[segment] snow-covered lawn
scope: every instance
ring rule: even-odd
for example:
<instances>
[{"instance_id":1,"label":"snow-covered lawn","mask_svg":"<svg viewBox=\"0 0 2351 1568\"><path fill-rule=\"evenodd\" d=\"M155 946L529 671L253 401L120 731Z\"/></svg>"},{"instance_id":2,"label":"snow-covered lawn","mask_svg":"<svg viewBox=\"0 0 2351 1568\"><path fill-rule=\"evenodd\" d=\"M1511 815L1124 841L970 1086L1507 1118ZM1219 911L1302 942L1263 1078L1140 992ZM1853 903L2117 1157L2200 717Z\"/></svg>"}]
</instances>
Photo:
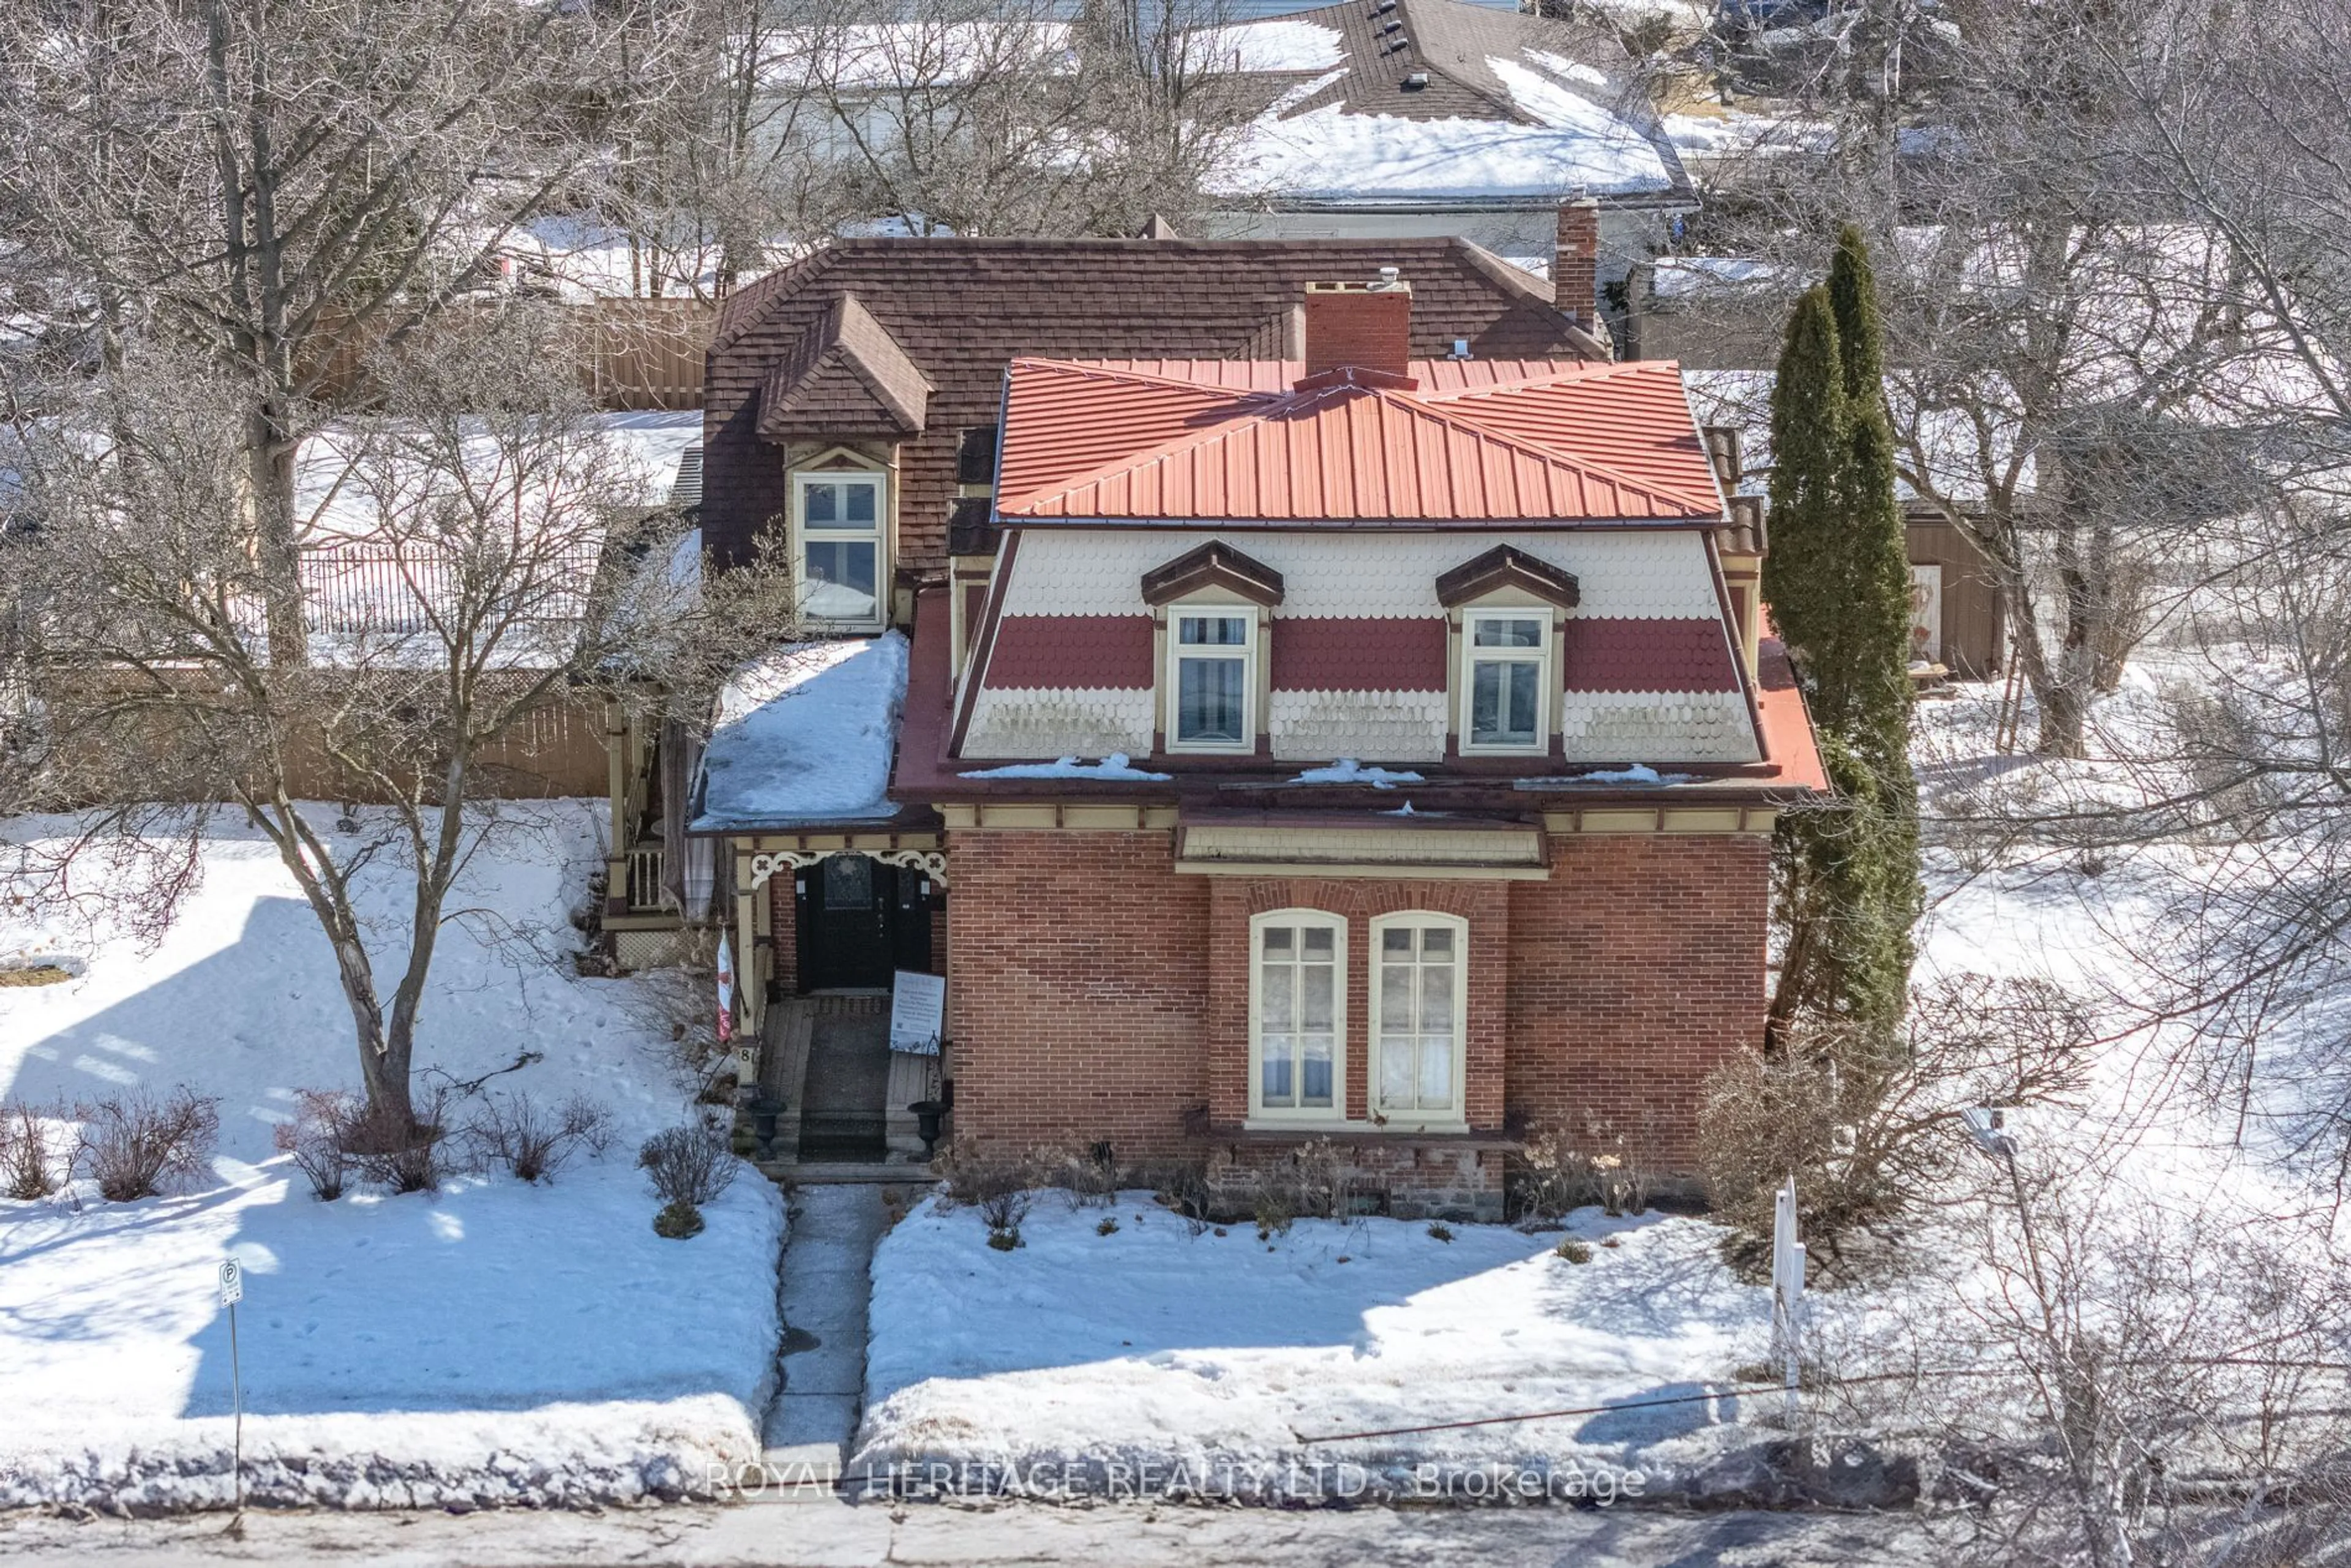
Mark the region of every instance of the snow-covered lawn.
<instances>
[{"instance_id":1,"label":"snow-covered lawn","mask_svg":"<svg viewBox=\"0 0 2351 1568\"><path fill-rule=\"evenodd\" d=\"M122 938L0 915L0 957L66 956L81 973L62 986L0 988L0 1093L47 1105L183 1084L220 1100L220 1152L200 1190L129 1204L105 1204L86 1181L53 1200L0 1203L0 1505L63 1500L171 1507L227 1500L231 1349L214 1281L223 1257L241 1259L247 1281L238 1322L249 1487L281 1499L312 1496L354 1505L623 1499L703 1484L706 1464L757 1457L757 1425L772 1382L781 1205L770 1186L746 1172L687 1243L660 1239L634 1150L646 1134L685 1119L692 1086L667 1056L669 1010L651 983L586 980L488 932L533 932L548 953L578 942L565 922L596 848L588 804L523 806L533 827L475 864L453 903L489 917L445 931L421 1025L418 1066L425 1081L477 1079L532 1051L542 1056L489 1085L549 1103L582 1092L613 1113L612 1146L534 1187L504 1174L457 1176L437 1193L396 1197L360 1190L322 1205L271 1142L299 1090L357 1084L350 1023L324 940L266 842L224 831L207 844L203 887L154 952ZM388 919L397 911L397 883L383 876L368 889ZM16 821L6 835L18 841L55 824Z\"/></svg>"},{"instance_id":2,"label":"snow-covered lawn","mask_svg":"<svg viewBox=\"0 0 2351 1568\"><path fill-rule=\"evenodd\" d=\"M1777 1399L1748 1396L1367 1438L1346 1435L1705 1394L1752 1376L1769 1344L1767 1291L1738 1282L1721 1257L1722 1230L1702 1218L1574 1217L1571 1235L1616 1240L1580 1266L1553 1255L1558 1237L1465 1224L1446 1243L1407 1222L1305 1222L1267 1245L1248 1224L1200 1236L1144 1194L1126 1193L1110 1211L1042 1196L1014 1252L992 1250L978 1213L926 1203L887 1236L877 1252L862 1464L923 1484L933 1465L979 1467L979 1484L1035 1491L1192 1490L1262 1497L1430 1487L1458 1498L1485 1473L1645 1473L1646 1496L1724 1495L1756 1486L1776 1428ZM2199 1090L2176 1030L2133 1010L2158 993L2169 901L2215 873L2210 851L2173 845L2130 853L2082 849L2026 831L1958 836L1933 829L1917 979L2007 976L2055 981L2093 1014L2104 1043L2080 1093L2013 1120L2092 1297L2108 1283L2098 1248L2136 1245L2181 1256L2141 1304L2158 1315L2196 1307L2214 1325L2241 1312L2257 1337L2263 1308L2212 1287L2240 1247L2316 1276L2343 1257L2340 1225L2314 1176ZM1997 1307L2012 1215L1949 1197L1878 1239L1863 1273L1813 1292L1811 1352L1853 1383L1814 1400L1815 1419L1917 1455L1940 1427L1930 1380L1922 1416L1904 1378L1916 1368L1966 1368L1970 1399L2020 1422L2017 1349ZM1928 814L2026 818L2065 799L2119 799L2135 786L2127 765L1993 756L1997 688L1971 687L1920 708L1917 750ZM2122 747L2142 732L2162 671L2150 658L2103 711ZM2255 1106L2314 1092L2286 1030L2270 1036Z\"/></svg>"},{"instance_id":3,"label":"snow-covered lawn","mask_svg":"<svg viewBox=\"0 0 2351 1568\"><path fill-rule=\"evenodd\" d=\"M876 1252L867 1379L868 1411L853 1468L908 1467L919 1485L932 1464L987 1466L1032 1490L1189 1490L1240 1495L1343 1495L1363 1486L1474 1493L1491 1467L1609 1481L1638 1469L1652 1490L1670 1490L1751 1437L1736 1397L1439 1432L1351 1440L1347 1435L1520 1412L1584 1408L1705 1393L1761 1359L1768 1338L1766 1291L1737 1284L1719 1260L1719 1229L1686 1218L1604 1218L1587 1208L1566 1233L1531 1234L1496 1225L1455 1225L1447 1242L1419 1222L1303 1220L1267 1242L1247 1223L1198 1234L1145 1192L1125 1192L1113 1207L1078 1207L1046 1193L1023 1224L1018 1250L994 1250L978 1211L927 1201L891 1231ZM1572 1263L1555 1251L1569 1235L1591 1244L1590 1261Z\"/></svg>"}]
</instances>

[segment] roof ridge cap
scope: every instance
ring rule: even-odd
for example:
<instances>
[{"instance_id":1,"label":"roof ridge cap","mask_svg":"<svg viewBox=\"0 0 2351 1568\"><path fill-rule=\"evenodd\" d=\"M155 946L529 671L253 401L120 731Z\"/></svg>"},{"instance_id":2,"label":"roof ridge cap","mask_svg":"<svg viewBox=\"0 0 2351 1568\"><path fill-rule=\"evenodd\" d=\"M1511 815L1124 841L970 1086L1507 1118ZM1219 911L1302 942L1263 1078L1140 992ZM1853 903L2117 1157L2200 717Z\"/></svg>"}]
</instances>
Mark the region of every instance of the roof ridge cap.
<instances>
[{"instance_id":1,"label":"roof ridge cap","mask_svg":"<svg viewBox=\"0 0 2351 1568\"><path fill-rule=\"evenodd\" d=\"M1532 457L1594 477L1656 501L1686 508L1694 508L1693 516L1708 516L1708 509L1690 497L1631 476L1610 465L1564 453L1494 428L1454 410L1450 399L1443 410L1431 406L1430 402L1409 393L1378 393L1420 405L1427 416L1461 426L1472 434Z\"/></svg>"},{"instance_id":2,"label":"roof ridge cap","mask_svg":"<svg viewBox=\"0 0 2351 1568\"><path fill-rule=\"evenodd\" d=\"M831 270L841 250L839 242L826 242L782 266L732 290L719 307L719 325L725 331L714 331L710 352L730 349L768 319L778 304L797 293L800 285ZM740 304L744 317L730 328L725 325L728 309Z\"/></svg>"},{"instance_id":3,"label":"roof ridge cap","mask_svg":"<svg viewBox=\"0 0 2351 1568\"><path fill-rule=\"evenodd\" d=\"M1083 486L1099 482L1119 472L1136 469L1228 437L1247 426L1262 423L1278 413L1290 412L1289 404L1303 407L1335 395L1371 391L1349 382L1301 391L1291 387L1276 393L1249 393L1248 399L1263 406L1236 410L1236 417L1202 430L1192 431L1122 455L1055 483L1051 488L1037 491L1019 504L1023 507L1064 496ZM997 509L1001 516L1003 508L1000 492Z\"/></svg>"},{"instance_id":4,"label":"roof ridge cap","mask_svg":"<svg viewBox=\"0 0 2351 1568\"><path fill-rule=\"evenodd\" d=\"M1047 367L1062 372L1195 392L1215 399L1233 401L1265 398L1280 394L1258 389L1230 387L1154 372L1114 367L1109 361L1068 360L1050 356L1022 355L1014 357L1007 370L1024 364ZM1196 360L1194 363L1288 363L1283 361Z\"/></svg>"}]
</instances>

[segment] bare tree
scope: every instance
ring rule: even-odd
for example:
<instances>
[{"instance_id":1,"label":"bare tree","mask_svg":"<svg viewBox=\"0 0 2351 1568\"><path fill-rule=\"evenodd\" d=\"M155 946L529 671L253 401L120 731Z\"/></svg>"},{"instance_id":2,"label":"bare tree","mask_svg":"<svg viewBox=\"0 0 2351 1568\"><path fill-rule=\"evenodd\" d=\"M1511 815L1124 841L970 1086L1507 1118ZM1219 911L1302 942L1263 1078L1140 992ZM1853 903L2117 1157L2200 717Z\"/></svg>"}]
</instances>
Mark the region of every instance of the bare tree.
<instances>
[{"instance_id":1,"label":"bare tree","mask_svg":"<svg viewBox=\"0 0 2351 1568\"><path fill-rule=\"evenodd\" d=\"M1815 156L1758 160L1738 176L1712 238L1777 261L1784 283L1808 275L1839 219L1851 216L1886 237L1875 253L1887 321L1888 390L1905 484L1980 547L2007 596L2015 656L2036 700L2042 753L2082 757L2092 701L2113 687L2131 650L2187 585L2179 555L2201 528L2255 501L2272 419L2250 416L2228 394L2276 351L2277 321L2242 308L2242 265L2231 250L2131 175L2147 138L2121 59L2171 84L2196 70L2147 11L2106 3L2067 7L1983 0L1921 126L1896 127L1875 97L1831 121L1832 148Z\"/></svg>"},{"instance_id":2,"label":"bare tree","mask_svg":"<svg viewBox=\"0 0 2351 1568\"><path fill-rule=\"evenodd\" d=\"M1125 234L1155 211L1179 219L1198 209L1206 184L1228 168L1242 129L1263 105L1239 73L1217 0L1094 0L1074 10L1049 0L919 0L884 22L841 0L797 0L788 46L770 67L771 90L821 110L793 124L811 161L831 171L843 218L897 219L917 229L989 235Z\"/></svg>"},{"instance_id":3,"label":"bare tree","mask_svg":"<svg viewBox=\"0 0 2351 1568\"><path fill-rule=\"evenodd\" d=\"M2351 1322L2351 1294L2321 1227L2211 1196L2165 1189L2134 1165L2130 1137L2105 1133L1976 1157L1973 1181L1950 1195L1957 1223L1937 1234L1942 1274L1961 1281L1957 1292L1894 1333L1903 1347L1874 1366L1909 1363L1917 1375L1847 1385L1844 1416L1911 1425L1941 1450L1963 1540L1953 1559L2005 1565L2087 1563L2105 1568L2150 1562L2278 1567L2322 1561L2351 1515L2351 1395L2339 1352Z\"/></svg>"},{"instance_id":4,"label":"bare tree","mask_svg":"<svg viewBox=\"0 0 2351 1568\"><path fill-rule=\"evenodd\" d=\"M19 428L26 456L21 507L40 528L9 546L10 566L30 603L27 666L40 722L19 771L34 804L81 809L78 829L16 869L31 896L71 901L103 864L108 904L165 923L193 882L214 801L271 841L331 945L372 1108L410 1125L410 1067L439 933L451 920L486 920L452 899L468 863L499 836L528 829L528 809L499 804L489 752L543 706L583 687L648 704L660 693L698 719L726 667L793 623L780 574L756 567L703 581L697 543L673 517L637 503L643 486L586 415L567 335L547 308L519 305L450 317L379 358L380 406L317 441L309 529L340 537L302 563L314 589L362 550L376 568L369 614L316 635L313 662L282 662L265 606L269 568L254 558L234 504L246 478L237 438L246 389L214 362L138 341L66 417ZM325 771L356 797L386 803L380 830L340 832L300 800L300 783ZM371 930L360 883L389 874L406 889L406 914L381 932Z\"/></svg>"},{"instance_id":5,"label":"bare tree","mask_svg":"<svg viewBox=\"0 0 2351 1568\"><path fill-rule=\"evenodd\" d=\"M253 548L281 660L305 653L292 461L340 349L403 331L481 279L511 228L569 201L607 164L627 108L657 89L676 56L655 7L627 0L592 5L506 5L441 0L57 0L0 10L0 213L5 212L16 308L98 362L118 369L139 340L171 344L238 394L232 436L243 467L230 499Z\"/></svg>"}]
</instances>

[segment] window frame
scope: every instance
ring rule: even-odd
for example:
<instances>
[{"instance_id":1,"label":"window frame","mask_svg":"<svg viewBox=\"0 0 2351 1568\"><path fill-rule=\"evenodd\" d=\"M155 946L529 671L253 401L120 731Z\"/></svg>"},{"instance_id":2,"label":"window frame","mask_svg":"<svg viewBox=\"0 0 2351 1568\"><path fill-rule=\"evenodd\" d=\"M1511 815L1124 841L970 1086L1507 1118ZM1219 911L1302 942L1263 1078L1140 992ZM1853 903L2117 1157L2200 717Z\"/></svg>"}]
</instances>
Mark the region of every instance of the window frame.
<instances>
[{"instance_id":1,"label":"window frame","mask_svg":"<svg viewBox=\"0 0 2351 1568\"><path fill-rule=\"evenodd\" d=\"M1458 750L1464 756L1526 757L1548 755L1556 721L1560 696L1557 660L1558 639L1554 608L1550 606L1486 603L1466 606L1460 611L1458 688L1459 703L1455 731ZM1535 735L1531 741L1477 741L1473 734L1477 666L1481 663L1529 664L1536 669L1537 695ZM1475 638L1479 622L1498 621L1533 622L1539 628L1539 642L1533 649L1479 648Z\"/></svg>"},{"instance_id":2,"label":"window frame","mask_svg":"<svg viewBox=\"0 0 2351 1568\"><path fill-rule=\"evenodd\" d=\"M1469 922L1459 915L1416 909L1391 912L1372 919L1367 951L1367 1107L1391 1131L1462 1131L1467 1129L1466 1080L1467 1076ZM1381 1087L1384 1080L1384 1045L1382 1011L1385 932L1401 926L1414 929L1441 927L1451 931L1453 940L1452 1058L1451 1103L1445 1111L1434 1113L1424 1107L1391 1108L1381 1101Z\"/></svg>"},{"instance_id":3,"label":"window frame","mask_svg":"<svg viewBox=\"0 0 2351 1568\"><path fill-rule=\"evenodd\" d=\"M1216 756L1254 756L1261 723L1260 694L1263 639L1260 607L1253 603L1220 600L1183 600L1165 606L1165 659L1162 670L1162 746L1167 753ZM1186 741L1180 738L1181 667L1187 655L1241 664L1241 724L1238 741ZM1203 651L1188 654L1181 638L1182 622L1186 618L1239 620L1245 627L1242 643L1195 645Z\"/></svg>"},{"instance_id":4,"label":"window frame","mask_svg":"<svg viewBox=\"0 0 2351 1568\"><path fill-rule=\"evenodd\" d=\"M1348 1006L1350 970L1348 920L1343 915L1301 906L1260 912L1250 917L1248 933L1249 997L1247 1127L1276 1127L1309 1124L1320 1126L1345 1121L1347 1103ZM1333 935L1332 1092L1330 1106L1266 1105L1263 1099L1263 932L1270 926L1329 929ZM1302 1099L1302 1068L1299 1088Z\"/></svg>"},{"instance_id":5,"label":"window frame","mask_svg":"<svg viewBox=\"0 0 2351 1568\"><path fill-rule=\"evenodd\" d=\"M879 632L888 628L891 610L890 476L886 469L861 466L802 467L792 470L790 496L791 554L796 599L805 623L834 632ZM812 591L806 555L811 533L807 521L807 497L811 486L843 483L868 485L874 490L874 517L871 527L817 529L822 538L845 542L872 542L875 566L874 611L868 618L842 618L810 614L806 608Z\"/></svg>"}]
</instances>

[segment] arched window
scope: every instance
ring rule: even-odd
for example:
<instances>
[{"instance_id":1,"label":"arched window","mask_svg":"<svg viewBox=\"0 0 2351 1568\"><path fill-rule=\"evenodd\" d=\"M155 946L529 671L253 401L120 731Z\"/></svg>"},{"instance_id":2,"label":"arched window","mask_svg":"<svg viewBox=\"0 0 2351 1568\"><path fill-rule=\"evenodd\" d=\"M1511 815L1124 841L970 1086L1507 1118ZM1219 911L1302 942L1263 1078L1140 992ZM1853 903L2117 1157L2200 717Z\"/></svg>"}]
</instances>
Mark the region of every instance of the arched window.
<instances>
[{"instance_id":1,"label":"arched window","mask_svg":"<svg viewBox=\"0 0 2351 1568\"><path fill-rule=\"evenodd\" d=\"M1458 1125L1467 1121L1464 1098L1468 922L1456 915L1411 910L1380 916L1372 923L1370 987L1373 1109L1383 1116L1406 1124Z\"/></svg>"},{"instance_id":2,"label":"arched window","mask_svg":"<svg viewBox=\"0 0 2351 1568\"><path fill-rule=\"evenodd\" d=\"M1344 1022L1347 929L1343 917L1317 910L1291 909L1259 914L1251 919L1249 1116L1272 1121L1339 1119L1344 1115Z\"/></svg>"}]
</instances>

